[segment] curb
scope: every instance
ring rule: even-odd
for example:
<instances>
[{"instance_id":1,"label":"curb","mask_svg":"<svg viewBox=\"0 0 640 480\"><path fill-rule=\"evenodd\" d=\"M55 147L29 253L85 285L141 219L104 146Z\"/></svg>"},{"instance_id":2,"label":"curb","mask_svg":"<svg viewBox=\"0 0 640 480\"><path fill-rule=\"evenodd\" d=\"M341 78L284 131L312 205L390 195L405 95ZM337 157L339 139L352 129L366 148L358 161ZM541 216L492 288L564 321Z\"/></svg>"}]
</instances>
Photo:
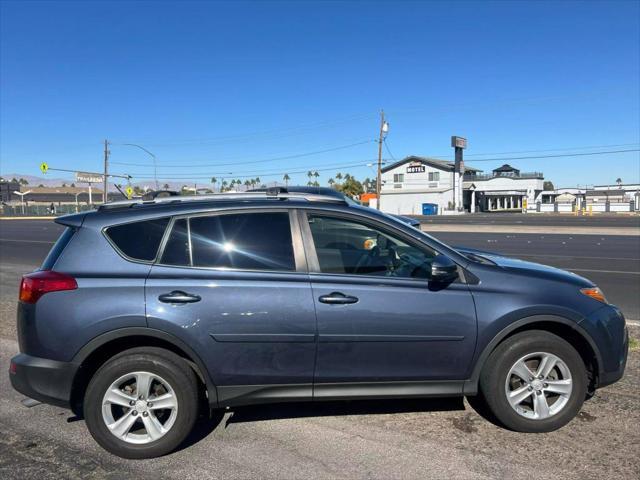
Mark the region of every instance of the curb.
<instances>
[{"instance_id":1,"label":"curb","mask_svg":"<svg viewBox=\"0 0 640 480\"><path fill-rule=\"evenodd\" d=\"M427 224L421 224L421 230L427 233L436 232L482 233L538 234L544 234L548 235L555 234L586 235L607 235L630 236L640 236L640 228L632 227L587 227L577 226L573 227L555 226L537 226L515 225L461 225L449 224L445 225Z\"/></svg>"},{"instance_id":2,"label":"curb","mask_svg":"<svg viewBox=\"0 0 640 480\"><path fill-rule=\"evenodd\" d=\"M0 220L53 220L59 217L55 216L26 216L22 217L18 216L19 217L0 217Z\"/></svg>"}]
</instances>

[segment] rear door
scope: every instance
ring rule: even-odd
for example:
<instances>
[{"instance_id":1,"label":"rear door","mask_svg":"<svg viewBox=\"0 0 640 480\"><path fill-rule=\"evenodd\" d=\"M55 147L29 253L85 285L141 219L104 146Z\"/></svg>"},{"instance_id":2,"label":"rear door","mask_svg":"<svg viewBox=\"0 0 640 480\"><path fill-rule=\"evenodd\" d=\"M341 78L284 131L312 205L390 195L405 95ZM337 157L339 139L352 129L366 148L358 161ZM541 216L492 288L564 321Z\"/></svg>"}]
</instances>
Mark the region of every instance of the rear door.
<instances>
[{"instance_id":1,"label":"rear door","mask_svg":"<svg viewBox=\"0 0 640 480\"><path fill-rule=\"evenodd\" d=\"M316 318L300 235L291 235L297 224L286 209L261 211L239 211L174 218L158 264L153 266L146 284L147 313L149 326L170 332L187 341L202 357L218 390L219 399L223 404L242 403L287 397L310 398L315 356Z\"/></svg>"},{"instance_id":2,"label":"rear door","mask_svg":"<svg viewBox=\"0 0 640 480\"><path fill-rule=\"evenodd\" d=\"M305 235L312 286L318 321L318 349L315 378L314 397L353 396L376 396L391 394L461 393L460 380L465 378L474 350L476 338L476 320L473 299L466 285L459 281L435 289L429 282L431 261L439 252L388 227L384 227L355 216L307 211L300 220Z\"/></svg>"}]
</instances>

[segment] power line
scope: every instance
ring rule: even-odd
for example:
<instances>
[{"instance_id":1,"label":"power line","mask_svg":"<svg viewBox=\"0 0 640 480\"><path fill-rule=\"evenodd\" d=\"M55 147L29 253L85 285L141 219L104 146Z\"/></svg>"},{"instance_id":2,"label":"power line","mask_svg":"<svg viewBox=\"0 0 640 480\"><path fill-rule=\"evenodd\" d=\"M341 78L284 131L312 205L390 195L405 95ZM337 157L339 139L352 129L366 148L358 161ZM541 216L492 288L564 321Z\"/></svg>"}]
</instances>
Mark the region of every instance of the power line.
<instances>
[{"instance_id":1,"label":"power line","mask_svg":"<svg viewBox=\"0 0 640 480\"><path fill-rule=\"evenodd\" d=\"M308 130L311 131L326 127L330 127L337 124L345 123L364 118L376 116L378 114L373 113L366 113L356 114L339 119L325 120L301 125L293 127L278 128L248 133L205 138L180 140L173 142L166 142L156 143L152 141L136 139L148 145L157 146L186 145L191 144L202 144L223 143L237 141L241 141L252 138L260 137L264 138L273 137L285 137L300 134Z\"/></svg>"},{"instance_id":2,"label":"power line","mask_svg":"<svg viewBox=\"0 0 640 480\"><path fill-rule=\"evenodd\" d=\"M176 177L189 177L195 175L223 176L234 175L237 173L248 174L266 174L274 172L274 167L268 169L252 170L248 171L244 170L237 172L228 171L208 172L203 171L199 172L179 173L175 174L168 172L161 172L160 175ZM287 169L297 169L304 168L308 170L315 170L315 168L304 165L290 165L282 168L282 173L287 173ZM323 164L322 168L328 167L337 168L344 166L351 165L355 160L350 161L352 162L344 162L328 164ZM145 172L131 172L130 175L137 177L145 177L149 176L149 173ZM372 163L377 161L377 159L369 159L367 160L357 160L362 162Z\"/></svg>"},{"instance_id":3,"label":"power line","mask_svg":"<svg viewBox=\"0 0 640 480\"><path fill-rule=\"evenodd\" d=\"M390 150L388 146L386 136L383 141L385 148L389 155L393 161L396 161L396 159L395 157Z\"/></svg>"},{"instance_id":4,"label":"power line","mask_svg":"<svg viewBox=\"0 0 640 480\"><path fill-rule=\"evenodd\" d=\"M572 157L583 156L598 155L618 153L635 152L640 151L640 149L627 149L625 150L615 150L609 151L591 152L587 152L567 154L548 155L536 156L510 157L490 158L480 159L476 159L466 160L469 162L498 161L509 160L538 159L549 158Z\"/></svg>"},{"instance_id":5,"label":"power line","mask_svg":"<svg viewBox=\"0 0 640 480\"><path fill-rule=\"evenodd\" d=\"M276 172L266 173L258 176L266 177L283 175L284 173L293 174L299 174L306 173L309 171L330 171L336 168L346 168L363 167L367 165L367 163L362 162L358 163L346 164L338 166L338 165L328 168L318 168L308 167L303 170L294 171L282 170ZM204 179L209 179L213 176L222 176L232 178L252 178L256 175L239 175L231 172L229 173L225 173L197 174L189 176L181 176L184 175L190 175L188 174L180 174L180 176L173 175L171 176L177 180ZM153 179L153 176L145 176L131 175L132 178L141 179Z\"/></svg>"},{"instance_id":6,"label":"power line","mask_svg":"<svg viewBox=\"0 0 640 480\"><path fill-rule=\"evenodd\" d=\"M548 152L559 151L580 150L584 150L594 148L607 148L620 147L635 146L639 145L637 142L636 143L618 144L602 145L592 146L570 147L544 149L532 150L518 151L496 152L477 153L471 154L465 154L465 157L473 156L492 155L521 154L519 153L533 153Z\"/></svg>"},{"instance_id":7,"label":"power line","mask_svg":"<svg viewBox=\"0 0 640 480\"><path fill-rule=\"evenodd\" d=\"M366 140L358 142L316 151L265 159L250 161L241 161L225 163L203 164L205 163L191 164L186 164L160 165L161 168L183 168L214 167L253 164L262 163L299 158L346 149L374 142L374 140ZM129 166L149 167L149 164L144 164L124 162L116 162L112 161L111 164L115 164Z\"/></svg>"}]
</instances>

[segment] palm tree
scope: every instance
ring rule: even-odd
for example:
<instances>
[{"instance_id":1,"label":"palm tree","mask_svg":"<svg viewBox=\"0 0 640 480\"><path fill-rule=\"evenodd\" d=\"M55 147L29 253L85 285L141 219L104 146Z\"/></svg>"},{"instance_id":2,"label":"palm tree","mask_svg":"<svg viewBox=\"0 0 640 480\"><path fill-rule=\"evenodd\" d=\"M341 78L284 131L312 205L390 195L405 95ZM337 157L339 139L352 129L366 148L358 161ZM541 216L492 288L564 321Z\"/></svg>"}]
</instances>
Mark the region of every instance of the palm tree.
<instances>
[{"instance_id":1,"label":"palm tree","mask_svg":"<svg viewBox=\"0 0 640 480\"><path fill-rule=\"evenodd\" d=\"M170 187L168 183L166 183L163 185L163 189L165 190L169 190Z\"/></svg>"},{"instance_id":2,"label":"palm tree","mask_svg":"<svg viewBox=\"0 0 640 480\"><path fill-rule=\"evenodd\" d=\"M619 188L620 186L621 188L622 180L619 176L616 180L616 182Z\"/></svg>"},{"instance_id":3,"label":"palm tree","mask_svg":"<svg viewBox=\"0 0 640 480\"><path fill-rule=\"evenodd\" d=\"M221 187L220 192L224 192L226 190L228 183L226 180L223 180L221 184Z\"/></svg>"},{"instance_id":4,"label":"palm tree","mask_svg":"<svg viewBox=\"0 0 640 480\"><path fill-rule=\"evenodd\" d=\"M318 172L319 171L314 171L313 175L316 180L317 183L317 180L320 175Z\"/></svg>"},{"instance_id":5,"label":"palm tree","mask_svg":"<svg viewBox=\"0 0 640 480\"><path fill-rule=\"evenodd\" d=\"M328 184L330 187L334 187L333 186L335 182L336 181L332 178L329 178L328 180Z\"/></svg>"},{"instance_id":6,"label":"palm tree","mask_svg":"<svg viewBox=\"0 0 640 480\"><path fill-rule=\"evenodd\" d=\"M288 182L290 179L290 177L286 172L283 177L284 183L285 181L285 185L286 187L288 186Z\"/></svg>"},{"instance_id":7,"label":"palm tree","mask_svg":"<svg viewBox=\"0 0 640 480\"><path fill-rule=\"evenodd\" d=\"M339 182L343 177L341 173L339 171L335 176L336 180L338 180L338 184Z\"/></svg>"},{"instance_id":8,"label":"palm tree","mask_svg":"<svg viewBox=\"0 0 640 480\"><path fill-rule=\"evenodd\" d=\"M260 185L261 183L260 177L256 177L256 179L255 180L257 185Z\"/></svg>"},{"instance_id":9,"label":"palm tree","mask_svg":"<svg viewBox=\"0 0 640 480\"><path fill-rule=\"evenodd\" d=\"M249 180L245 180L244 184L246 188L245 189L245 190L249 190L249 188L251 185L251 181Z\"/></svg>"}]
</instances>

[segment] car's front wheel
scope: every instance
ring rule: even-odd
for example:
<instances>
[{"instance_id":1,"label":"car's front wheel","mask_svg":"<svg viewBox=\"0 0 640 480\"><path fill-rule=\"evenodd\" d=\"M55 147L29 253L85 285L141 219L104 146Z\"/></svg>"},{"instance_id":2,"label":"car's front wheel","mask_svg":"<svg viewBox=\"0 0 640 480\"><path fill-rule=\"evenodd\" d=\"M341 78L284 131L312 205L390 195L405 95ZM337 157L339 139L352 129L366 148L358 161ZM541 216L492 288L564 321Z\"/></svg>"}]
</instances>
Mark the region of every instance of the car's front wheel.
<instances>
[{"instance_id":1,"label":"car's front wheel","mask_svg":"<svg viewBox=\"0 0 640 480\"><path fill-rule=\"evenodd\" d=\"M84 398L84 413L88 429L96 441L109 452L125 458L150 458L160 456L170 452L183 442L192 429L198 414L198 385L194 372L183 359L171 352L159 348L141 347L120 353L105 363L95 374L89 384Z\"/></svg>"},{"instance_id":2,"label":"car's front wheel","mask_svg":"<svg viewBox=\"0 0 640 480\"><path fill-rule=\"evenodd\" d=\"M558 336L544 331L526 331L509 338L498 346L490 356L482 371L480 382L480 389L486 403L497 420L510 429L523 432L548 432L558 429L572 420L582 407L587 392L587 373L583 360L573 346Z\"/></svg>"}]
</instances>

